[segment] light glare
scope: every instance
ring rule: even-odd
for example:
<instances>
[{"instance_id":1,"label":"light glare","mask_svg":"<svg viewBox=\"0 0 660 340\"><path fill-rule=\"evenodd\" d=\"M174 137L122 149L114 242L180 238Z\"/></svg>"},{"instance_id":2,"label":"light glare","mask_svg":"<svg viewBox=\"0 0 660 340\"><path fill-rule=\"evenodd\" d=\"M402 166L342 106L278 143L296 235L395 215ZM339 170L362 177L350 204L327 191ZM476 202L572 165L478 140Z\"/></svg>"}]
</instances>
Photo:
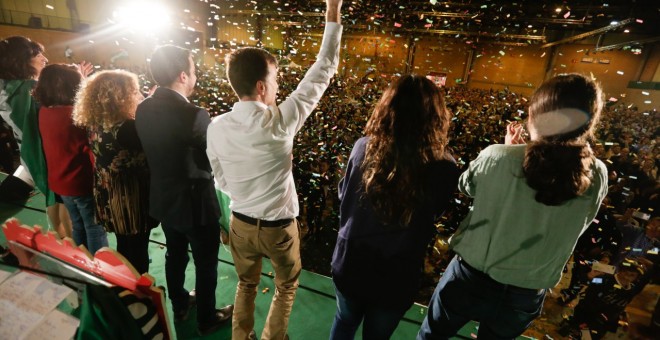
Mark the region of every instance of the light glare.
<instances>
[{"instance_id":1,"label":"light glare","mask_svg":"<svg viewBox=\"0 0 660 340\"><path fill-rule=\"evenodd\" d=\"M113 16L120 24L125 26L132 30L147 34L152 34L158 32L171 23L169 10L160 4L153 2L142 1L140 2L132 3L124 7L121 7L114 11Z\"/></svg>"}]
</instances>

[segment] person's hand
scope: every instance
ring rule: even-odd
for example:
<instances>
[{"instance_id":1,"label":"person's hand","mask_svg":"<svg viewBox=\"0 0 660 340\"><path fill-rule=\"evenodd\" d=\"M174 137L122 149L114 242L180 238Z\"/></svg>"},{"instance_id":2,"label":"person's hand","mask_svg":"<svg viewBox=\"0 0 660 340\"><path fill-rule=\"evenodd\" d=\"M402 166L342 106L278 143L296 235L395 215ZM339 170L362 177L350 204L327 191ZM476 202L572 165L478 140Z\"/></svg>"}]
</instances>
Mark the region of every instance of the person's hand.
<instances>
[{"instance_id":1,"label":"person's hand","mask_svg":"<svg viewBox=\"0 0 660 340\"><path fill-rule=\"evenodd\" d=\"M158 85L155 85L151 87L147 94L147 98L148 97L152 96L158 87Z\"/></svg>"},{"instance_id":2,"label":"person's hand","mask_svg":"<svg viewBox=\"0 0 660 340\"><path fill-rule=\"evenodd\" d=\"M85 78L89 76L93 71L93 66L91 63L84 61L82 61L82 62L76 65L80 74Z\"/></svg>"},{"instance_id":3,"label":"person's hand","mask_svg":"<svg viewBox=\"0 0 660 340\"><path fill-rule=\"evenodd\" d=\"M340 8L341 10L342 0L326 0L326 21L329 22L335 22L339 24L341 23Z\"/></svg>"},{"instance_id":4,"label":"person's hand","mask_svg":"<svg viewBox=\"0 0 660 340\"><path fill-rule=\"evenodd\" d=\"M507 125L506 131L505 142L506 145L525 144L525 141L523 135L524 130L523 125L517 122L512 122Z\"/></svg>"}]
</instances>

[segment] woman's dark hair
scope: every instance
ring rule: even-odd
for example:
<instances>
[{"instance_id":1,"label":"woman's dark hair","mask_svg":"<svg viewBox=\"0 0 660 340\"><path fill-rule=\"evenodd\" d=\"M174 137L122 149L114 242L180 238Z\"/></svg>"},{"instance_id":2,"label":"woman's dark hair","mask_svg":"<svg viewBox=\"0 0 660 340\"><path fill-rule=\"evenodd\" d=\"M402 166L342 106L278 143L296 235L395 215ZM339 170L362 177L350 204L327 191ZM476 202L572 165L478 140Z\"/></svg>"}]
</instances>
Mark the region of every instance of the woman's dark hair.
<instances>
[{"instance_id":1,"label":"woman's dark hair","mask_svg":"<svg viewBox=\"0 0 660 340\"><path fill-rule=\"evenodd\" d=\"M251 47L245 47L237 50L227 55L225 61L228 79L232 88L238 97L250 96L254 94L256 87L257 81L264 80L267 78L269 72L268 65L271 64L277 66L277 60L274 56L264 49Z\"/></svg>"},{"instance_id":2,"label":"woman's dark hair","mask_svg":"<svg viewBox=\"0 0 660 340\"><path fill-rule=\"evenodd\" d=\"M9 80L20 80L31 79L36 76L37 70L31 64L32 59L44 51L44 49L42 45L27 38L22 36L13 36L0 40L0 79Z\"/></svg>"},{"instance_id":3,"label":"woman's dark hair","mask_svg":"<svg viewBox=\"0 0 660 340\"><path fill-rule=\"evenodd\" d=\"M545 114L562 109L576 109L587 115L587 120L583 125L572 131L548 136L539 136L527 144L523 168L523 172L528 185L536 191L535 200L545 205L556 206L581 195L591 186L592 173L591 168L594 161L594 157L588 142L593 136L593 131L599 120L603 103L602 98L602 92L598 84L586 77L578 74L567 74L557 76L543 83L532 96L529 108L529 117L530 129L534 129L535 123L544 124L540 118Z\"/></svg>"},{"instance_id":4,"label":"woman's dark hair","mask_svg":"<svg viewBox=\"0 0 660 340\"><path fill-rule=\"evenodd\" d=\"M40 74L37 85L34 91L34 98L43 106L49 107L56 105L73 105L75 100L76 93L82 80L82 76L75 65L54 64L45 67Z\"/></svg>"},{"instance_id":5,"label":"woman's dark hair","mask_svg":"<svg viewBox=\"0 0 660 340\"><path fill-rule=\"evenodd\" d=\"M164 45L157 48L152 55L149 64L150 73L155 82L160 86L170 86L178 77L183 71L190 76L189 72L191 67L190 61L191 51L187 49L172 45Z\"/></svg>"},{"instance_id":6,"label":"woman's dark hair","mask_svg":"<svg viewBox=\"0 0 660 340\"><path fill-rule=\"evenodd\" d=\"M400 78L384 92L366 126L365 134L370 137L366 150L366 155L362 165L363 173L362 180L367 198L375 210L387 224L407 226L410 222L414 211L426 198L428 194L424 188L425 165L433 161L446 158L445 147L448 141L447 134L450 122L450 113L446 108L443 96L437 86L427 78L416 75L405 75Z\"/></svg>"}]
</instances>

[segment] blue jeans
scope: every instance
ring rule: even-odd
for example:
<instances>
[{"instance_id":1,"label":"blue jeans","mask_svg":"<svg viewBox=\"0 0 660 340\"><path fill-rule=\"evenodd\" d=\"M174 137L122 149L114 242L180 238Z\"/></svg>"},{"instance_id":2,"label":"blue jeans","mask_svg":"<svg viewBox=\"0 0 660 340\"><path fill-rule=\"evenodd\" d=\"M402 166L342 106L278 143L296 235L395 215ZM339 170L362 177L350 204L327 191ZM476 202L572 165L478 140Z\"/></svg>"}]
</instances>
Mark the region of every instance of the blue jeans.
<instances>
[{"instance_id":1,"label":"blue jeans","mask_svg":"<svg viewBox=\"0 0 660 340\"><path fill-rule=\"evenodd\" d=\"M541 312L545 294L545 289L528 289L500 283L494 280L483 273L473 268L456 256L450 263L435 290L428 307L428 313L417 336L417 340L432 339L448 339L453 336L468 322L472 320L479 321L478 337L485 339L513 339L523 333Z\"/></svg>"},{"instance_id":2,"label":"blue jeans","mask_svg":"<svg viewBox=\"0 0 660 340\"><path fill-rule=\"evenodd\" d=\"M354 339L357 330L364 318L362 334L363 340L378 339L389 339L404 315L407 309L389 309L380 307L376 307L358 300L349 299L343 296L338 289L336 289L337 310L330 333L330 339L336 339L340 340L349 339Z\"/></svg>"},{"instance_id":3,"label":"blue jeans","mask_svg":"<svg viewBox=\"0 0 660 340\"><path fill-rule=\"evenodd\" d=\"M95 204L93 196L61 196L62 200L68 211L72 222L72 236L76 245L84 245L93 256L98 249L108 246L108 240L104 227L96 223L95 214Z\"/></svg>"}]
</instances>

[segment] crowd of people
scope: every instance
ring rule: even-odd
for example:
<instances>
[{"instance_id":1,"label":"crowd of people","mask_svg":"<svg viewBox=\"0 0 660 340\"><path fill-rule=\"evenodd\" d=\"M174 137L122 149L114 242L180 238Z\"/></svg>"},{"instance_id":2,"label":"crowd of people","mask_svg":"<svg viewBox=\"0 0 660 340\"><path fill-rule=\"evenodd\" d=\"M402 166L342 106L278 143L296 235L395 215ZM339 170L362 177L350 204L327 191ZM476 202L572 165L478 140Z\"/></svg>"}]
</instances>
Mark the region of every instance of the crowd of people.
<instances>
[{"instance_id":1,"label":"crowd of people","mask_svg":"<svg viewBox=\"0 0 660 340\"><path fill-rule=\"evenodd\" d=\"M481 320L483 336L516 337L539 315L547 289L556 285L569 257L573 255L570 286L561 291L561 304L581 299L561 332L573 336L586 327L596 339L615 329L625 307L648 283L658 279L658 210L659 124L657 111L640 112L632 105L605 103L595 81L579 75L557 76L544 83L530 99L508 90L481 90L464 87L438 88L424 76L368 74L361 78L331 78L338 66L340 1L328 0L327 24L319 60L308 70L276 68L276 57L261 49L241 48L227 57L227 80L206 69L197 70L190 51L172 46L160 47L152 57L149 78L120 70L92 72L90 65L46 65L43 46L22 36L2 40L2 114L20 148L20 161L53 210L49 217L55 226L70 218L72 226L60 232L93 252L107 244L106 230L117 234L118 249L141 273L148 271L148 232L160 222L167 238L166 277L176 321L185 320L192 305L197 305L198 333L208 335L231 318L234 338L254 338L254 301L262 256L274 262L276 290L262 337L284 339L301 269L299 223L304 225L307 239L339 229L332 259L325 259L337 288L337 310L330 337L351 339L364 318L364 335L388 338L413 301L420 280L433 287L440 277L418 339L454 335L469 319ZM230 245L239 279L234 306L215 309L216 256L219 245L219 210L213 187L213 177L218 188L232 197ZM190 244L196 266L198 299L182 287ZM377 294L363 286L371 278L398 269L397 279ZM406 286L396 303L376 305L382 295ZM567 108L573 125L558 127L554 121L566 120ZM142 91L154 84L160 85L144 99ZM494 308L502 308L495 319L485 315ZM254 226L269 231L254 234Z\"/></svg>"}]
</instances>

